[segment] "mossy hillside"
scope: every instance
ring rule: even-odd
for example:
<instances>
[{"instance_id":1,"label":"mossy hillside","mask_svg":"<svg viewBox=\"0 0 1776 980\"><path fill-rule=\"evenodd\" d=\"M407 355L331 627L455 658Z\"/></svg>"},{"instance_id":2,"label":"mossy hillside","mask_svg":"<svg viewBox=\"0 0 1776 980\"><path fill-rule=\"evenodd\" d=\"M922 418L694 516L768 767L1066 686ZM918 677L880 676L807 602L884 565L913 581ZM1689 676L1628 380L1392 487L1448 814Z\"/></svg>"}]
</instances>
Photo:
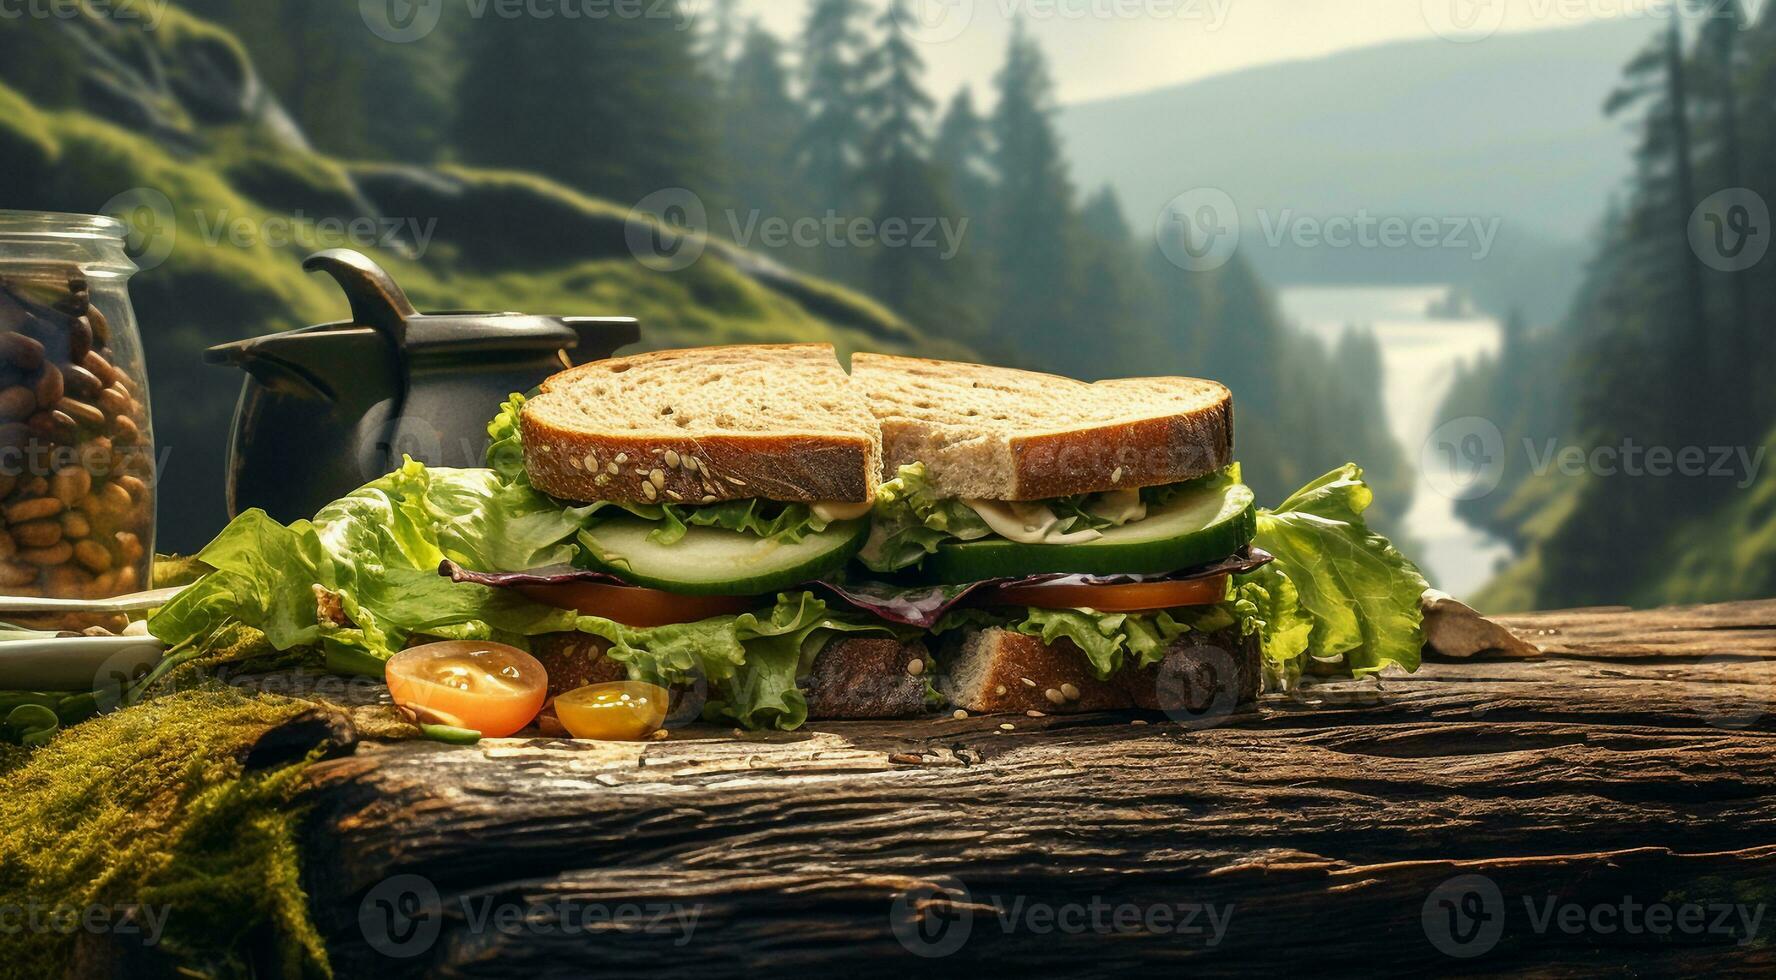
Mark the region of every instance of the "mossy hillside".
<instances>
[{"instance_id":1,"label":"mossy hillside","mask_svg":"<svg viewBox=\"0 0 1776 980\"><path fill-rule=\"evenodd\" d=\"M1583 500L1588 482L1594 478L1587 475L1567 475L1551 470L1524 479L1497 510L1498 520L1510 522L1516 529L1521 551L1518 559L1501 570L1471 601L1476 608L1488 613L1528 611L1538 608L1537 596L1542 594L1541 583L1546 570L1542 554L1545 543Z\"/></svg>"},{"instance_id":2,"label":"mossy hillside","mask_svg":"<svg viewBox=\"0 0 1776 980\"><path fill-rule=\"evenodd\" d=\"M719 241L697 241L702 257L683 270L657 271L636 261L626 242L634 220L629 209L586 197L536 176L458 168L419 168L345 163L269 138L262 128L240 122L209 127L196 147L174 146L78 110L38 111L19 91L0 86L0 172L20 175L10 206L77 212L102 211L117 194L134 191L137 240L166 250L164 262L137 275L131 286L150 363L157 440L173 452L163 479L160 510L163 547L194 551L224 522L222 449L241 376L201 362L204 349L214 344L349 316L344 298L329 280L302 272L301 261L318 248L350 245L388 267L422 309L491 309L574 315L630 315L642 319L645 347L824 340L847 352L861 349L965 357L970 352L954 342L930 339L875 303L836 286L811 280ZM314 221L378 218L369 240L318 235ZM414 227L429 235L418 250Z\"/></svg>"},{"instance_id":3,"label":"mossy hillside","mask_svg":"<svg viewBox=\"0 0 1776 980\"><path fill-rule=\"evenodd\" d=\"M230 32L169 3L58 4L55 18L11 16L0 20L0 75L40 108L61 109L90 105L95 92L109 117L152 128L171 138L196 137L202 126L255 111L256 78L245 46Z\"/></svg>"},{"instance_id":4,"label":"mossy hillside","mask_svg":"<svg viewBox=\"0 0 1776 980\"><path fill-rule=\"evenodd\" d=\"M1776 480L1765 475L1743 491L1734 491L1719 508L1676 529L1662 552L1669 557L1662 575L1656 577L1632 600L1640 604L1684 603L1763 598L1776 594ZM1762 441L1765 447L1776 445L1776 431ZM1765 457L1764 466L1776 465Z\"/></svg>"},{"instance_id":5,"label":"mossy hillside","mask_svg":"<svg viewBox=\"0 0 1776 980\"><path fill-rule=\"evenodd\" d=\"M1776 482L1760 471L1757 481L1724 497L1720 505L1699 514L1646 544L1647 554L1659 556L1632 591L1620 597L1625 604L1642 607L1762 598L1776 593ZM1505 568L1473 599L1476 607L1491 613L1539 609L1538 596L1548 594L1546 544L1578 515L1593 482L1610 478L1590 475L1564 475L1554 470L1525 480L1497 511L1498 519L1518 527L1525 545L1519 559ZM1776 431L1765 438L1764 445L1776 445Z\"/></svg>"}]
</instances>

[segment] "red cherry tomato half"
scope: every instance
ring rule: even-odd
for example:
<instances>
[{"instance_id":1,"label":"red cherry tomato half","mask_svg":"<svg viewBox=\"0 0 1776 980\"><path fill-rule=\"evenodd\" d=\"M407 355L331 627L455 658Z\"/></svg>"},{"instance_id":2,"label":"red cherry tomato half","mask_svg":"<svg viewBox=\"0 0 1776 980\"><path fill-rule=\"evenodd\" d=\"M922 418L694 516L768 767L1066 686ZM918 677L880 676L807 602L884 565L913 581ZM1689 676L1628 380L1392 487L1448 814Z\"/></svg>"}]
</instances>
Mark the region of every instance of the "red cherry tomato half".
<instances>
[{"instance_id":1,"label":"red cherry tomato half","mask_svg":"<svg viewBox=\"0 0 1776 980\"><path fill-rule=\"evenodd\" d=\"M517 586L520 593L536 602L610 620L630 627L643 628L699 621L725 615L735 615L749 611L760 604L756 598L720 596L689 596L640 587L594 582L566 582Z\"/></svg>"},{"instance_id":2,"label":"red cherry tomato half","mask_svg":"<svg viewBox=\"0 0 1776 980\"><path fill-rule=\"evenodd\" d=\"M1137 612L1220 603L1226 598L1229 576L1217 576L1212 578L1110 585L1062 584L1050 583L997 586L975 593L975 601L982 605L1005 605L1055 609L1092 609L1104 612Z\"/></svg>"},{"instance_id":3,"label":"red cherry tomato half","mask_svg":"<svg viewBox=\"0 0 1776 980\"><path fill-rule=\"evenodd\" d=\"M505 738L525 728L537 715L546 699L548 680L544 666L528 653L504 644L482 641L445 641L408 648L389 659L384 675L395 704L419 722L474 730L489 738Z\"/></svg>"}]
</instances>

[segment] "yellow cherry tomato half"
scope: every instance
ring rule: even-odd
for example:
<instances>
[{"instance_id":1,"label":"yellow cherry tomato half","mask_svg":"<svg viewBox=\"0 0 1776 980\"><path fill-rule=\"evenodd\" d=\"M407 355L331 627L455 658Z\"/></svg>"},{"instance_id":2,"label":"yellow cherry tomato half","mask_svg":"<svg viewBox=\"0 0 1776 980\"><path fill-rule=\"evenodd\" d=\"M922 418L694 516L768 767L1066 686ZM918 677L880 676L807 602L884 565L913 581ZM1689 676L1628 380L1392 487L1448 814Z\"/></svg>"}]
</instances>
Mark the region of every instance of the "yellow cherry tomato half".
<instances>
[{"instance_id":1,"label":"yellow cherry tomato half","mask_svg":"<svg viewBox=\"0 0 1776 980\"><path fill-rule=\"evenodd\" d=\"M555 698L554 709L558 720L575 738L620 741L640 740L660 730L668 713L669 691L655 685L636 681L620 681L590 685L567 692Z\"/></svg>"},{"instance_id":2,"label":"yellow cherry tomato half","mask_svg":"<svg viewBox=\"0 0 1776 980\"><path fill-rule=\"evenodd\" d=\"M489 738L507 737L525 728L537 715L546 700L548 678L544 666L527 652L504 644L482 641L444 641L405 649L388 661L385 677L395 704L419 722L474 730Z\"/></svg>"}]
</instances>

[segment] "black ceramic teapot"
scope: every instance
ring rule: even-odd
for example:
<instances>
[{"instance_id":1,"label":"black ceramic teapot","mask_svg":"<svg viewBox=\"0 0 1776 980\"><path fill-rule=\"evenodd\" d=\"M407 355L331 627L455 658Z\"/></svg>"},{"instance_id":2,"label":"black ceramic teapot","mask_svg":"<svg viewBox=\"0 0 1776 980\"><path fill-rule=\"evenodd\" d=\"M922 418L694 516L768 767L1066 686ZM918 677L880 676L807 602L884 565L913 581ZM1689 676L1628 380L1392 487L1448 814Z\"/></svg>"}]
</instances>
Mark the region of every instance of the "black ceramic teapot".
<instances>
[{"instance_id":1,"label":"black ceramic teapot","mask_svg":"<svg viewBox=\"0 0 1776 980\"><path fill-rule=\"evenodd\" d=\"M404 454L434 466L467 467L483 465L487 423L510 393L528 390L570 364L602 359L639 339L639 325L631 318L556 317L484 312L418 313L393 279L365 255L339 248L309 256L303 268L331 274L349 298L352 319L239 341L209 349L208 362L238 366L248 374L233 422L227 461L227 496L230 515L258 506L282 522L313 516L319 508L398 466Z\"/></svg>"}]
</instances>

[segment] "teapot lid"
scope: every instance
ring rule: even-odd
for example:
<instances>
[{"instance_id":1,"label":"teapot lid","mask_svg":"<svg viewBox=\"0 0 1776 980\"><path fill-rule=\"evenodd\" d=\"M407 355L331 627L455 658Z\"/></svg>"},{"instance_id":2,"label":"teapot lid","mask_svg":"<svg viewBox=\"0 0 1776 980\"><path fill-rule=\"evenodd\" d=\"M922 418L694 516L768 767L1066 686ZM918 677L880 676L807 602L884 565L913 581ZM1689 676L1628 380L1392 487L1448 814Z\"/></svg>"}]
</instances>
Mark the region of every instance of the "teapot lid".
<instances>
[{"instance_id":1,"label":"teapot lid","mask_svg":"<svg viewBox=\"0 0 1776 980\"><path fill-rule=\"evenodd\" d=\"M351 320L261 336L210 348L205 358L213 363L240 363L302 351L305 355L338 345L338 357L362 355L361 345L379 338L386 343L375 345L401 359L498 353L522 357L580 347L582 337L592 328L600 329L603 338L618 346L639 340L639 327L633 318L557 317L510 312L454 311L421 314L393 278L369 257L351 249L329 249L307 257L303 269L328 273L340 286L350 303Z\"/></svg>"},{"instance_id":2,"label":"teapot lid","mask_svg":"<svg viewBox=\"0 0 1776 980\"><path fill-rule=\"evenodd\" d=\"M309 256L303 264L304 270L325 272L334 278L348 297L354 325L368 326L380 332L398 351L414 354L447 349L470 352L499 349L532 351L571 348L577 344L578 335L557 318L502 312L457 311L422 315L390 275L366 255L350 249L331 249Z\"/></svg>"}]
</instances>

